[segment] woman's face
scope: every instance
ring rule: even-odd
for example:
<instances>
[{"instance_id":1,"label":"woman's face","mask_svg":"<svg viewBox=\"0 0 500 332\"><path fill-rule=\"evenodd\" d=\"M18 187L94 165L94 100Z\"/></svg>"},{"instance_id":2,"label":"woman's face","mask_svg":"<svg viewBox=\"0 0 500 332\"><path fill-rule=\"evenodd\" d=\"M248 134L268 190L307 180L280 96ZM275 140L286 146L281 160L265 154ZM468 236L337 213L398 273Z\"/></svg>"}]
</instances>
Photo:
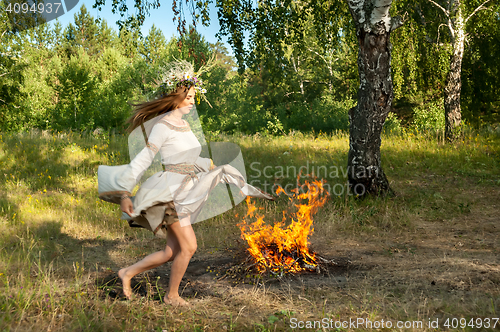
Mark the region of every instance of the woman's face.
<instances>
[{"instance_id":1,"label":"woman's face","mask_svg":"<svg viewBox=\"0 0 500 332\"><path fill-rule=\"evenodd\" d=\"M191 87L188 91L188 93L185 99L178 105L178 109L182 109L186 111L185 115L186 114L189 113L190 110L193 106L195 102L195 92L194 87Z\"/></svg>"}]
</instances>

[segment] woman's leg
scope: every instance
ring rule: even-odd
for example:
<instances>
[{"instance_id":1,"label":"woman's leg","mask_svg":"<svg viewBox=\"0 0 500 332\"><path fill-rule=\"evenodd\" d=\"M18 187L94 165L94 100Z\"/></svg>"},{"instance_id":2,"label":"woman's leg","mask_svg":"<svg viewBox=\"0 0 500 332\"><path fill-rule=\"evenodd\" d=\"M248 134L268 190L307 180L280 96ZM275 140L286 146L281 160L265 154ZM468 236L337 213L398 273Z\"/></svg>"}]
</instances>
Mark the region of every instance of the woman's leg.
<instances>
[{"instance_id":1,"label":"woman's leg","mask_svg":"<svg viewBox=\"0 0 500 332\"><path fill-rule=\"evenodd\" d=\"M132 294L132 290L130 285L130 281L133 277L139 273L143 272L161 265L173 259L179 251L180 249L178 241L174 233L168 230L167 235L167 242L166 247L164 250L156 252L147 256L140 261L128 267L119 270L118 275L121 278L123 286L123 291L126 297L130 299Z\"/></svg>"},{"instance_id":2,"label":"woman's leg","mask_svg":"<svg viewBox=\"0 0 500 332\"><path fill-rule=\"evenodd\" d=\"M180 283L184 275L190 260L197 248L197 243L195 234L190 223L177 222L169 226L169 232L173 233L177 239L180 250L174 258L172 263L170 280L169 281L169 289L164 299L164 302L175 305L186 305L187 303L180 297L178 292ZM181 226L181 224L188 224L185 226ZM180 221L186 221L185 219Z\"/></svg>"}]
</instances>

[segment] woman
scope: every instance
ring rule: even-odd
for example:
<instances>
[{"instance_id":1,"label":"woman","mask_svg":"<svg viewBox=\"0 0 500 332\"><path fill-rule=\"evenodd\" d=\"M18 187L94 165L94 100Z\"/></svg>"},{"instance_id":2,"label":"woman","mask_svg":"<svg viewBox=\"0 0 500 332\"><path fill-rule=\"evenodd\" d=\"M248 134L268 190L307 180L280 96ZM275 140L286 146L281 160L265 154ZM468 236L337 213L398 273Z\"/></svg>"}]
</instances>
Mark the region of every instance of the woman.
<instances>
[{"instance_id":1,"label":"woman","mask_svg":"<svg viewBox=\"0 0 500 332\"><path fill-rule=\"evenodd\" d=\"M124 295L130 299L132 295L131 280L137 274L172 261L169 287L164 299L167 304L184 306L188 303L179 296L179 286L190 260L197 248L196 237L192 227L209 194L219 182L236 184L244 195L272 199L270 195L266 194L246 183L240 172L230 165L215 166L210 158L200 158L201 146L189 125L182 117L193 109L195 102L205 90L201 88L201 82L192 71L192 65L186 62L177 62L160 87L160 97L137 106L135 114L129 119L131 132L153 118L154 124L147 138L147 144L128 165L114 166L100 166L98 171L99 191L100 198L107 201L120 204L120 209L127 215L130 225L144 227L156 233L163 228L167 230L167 241L165 249L149 255L140 261L128 267L119 270L118 275L122 281ZM134 197L130 194L143 173L151 164L155 155L160 150L164 171L155 174L142 184ZM174 87L170 92L169 87Z\"/></svg>"}]
</instances>

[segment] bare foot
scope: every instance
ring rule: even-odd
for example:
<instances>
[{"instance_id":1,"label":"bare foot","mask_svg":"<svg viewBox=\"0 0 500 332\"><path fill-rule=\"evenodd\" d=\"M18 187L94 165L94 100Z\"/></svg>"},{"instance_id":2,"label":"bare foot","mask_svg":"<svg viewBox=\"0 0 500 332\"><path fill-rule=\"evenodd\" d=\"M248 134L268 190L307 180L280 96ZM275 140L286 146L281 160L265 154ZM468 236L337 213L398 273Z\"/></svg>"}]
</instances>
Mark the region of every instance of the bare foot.
<instances>
[{"instance_id":1,"label":"bare foot","mask_svg":"<svg viewBox=\"0 0 500 332\"><path fill-rule=\"evenodd\" d=\"M127 278L126 275L126 268L119 270L118 273L119 278L122 280L123 290L124 295L126 296L128 300L131 300L132 296L132 291L131 287L130 278Z\"/></svg>"},{"instance_id":2,"label":"bare foot","mask_svg":"<svg viewBox=\"0 0 500 332\"><path fill-rule=\"evenodd\" d=\"M189 308L190 306L191 305L179 296L174 297L170 297L167 295L165 295L164 300L165 304L171 305L174 306L185 307Z\"/></svg>"}]
</instances>

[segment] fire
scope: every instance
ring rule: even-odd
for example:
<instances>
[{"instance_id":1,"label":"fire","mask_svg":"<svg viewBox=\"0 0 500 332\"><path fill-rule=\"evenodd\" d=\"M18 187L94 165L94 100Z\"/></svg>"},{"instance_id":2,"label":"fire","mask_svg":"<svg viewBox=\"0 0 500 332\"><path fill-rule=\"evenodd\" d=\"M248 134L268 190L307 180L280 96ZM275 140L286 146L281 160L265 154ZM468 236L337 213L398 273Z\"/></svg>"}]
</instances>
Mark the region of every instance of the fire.
<instances>
[{"instance_id":1,"label":"fire","mask_svg":"<svg viewBox=\"0 0 500 332\"><path fill-rule=\"evenodd\" d=\"M247 198L248 212L239 225L242 239L246 240L249 246L248 251L255 261L257 269L261 272L270 271L275 273L280 272L297 272L317 269L316 253L310 251L308 247L308 238L313 232L313 216L317 211L319 207L323 206L328 198L329 194L323 187L323 181L313 180L311 184L308 180L299 188L306 189L301 193L295 188L289 198L296 210L288 216L284 210L282 221L276 223L272 226L264 223L264 216L257 213L257 209L248 196ZM247 225L247 218L257 218L255 222ZM286 193L282 187L278 187L276 194ZM288 219L292 220L287 227L285 224Z\"/></svg>"}]
</instances>

